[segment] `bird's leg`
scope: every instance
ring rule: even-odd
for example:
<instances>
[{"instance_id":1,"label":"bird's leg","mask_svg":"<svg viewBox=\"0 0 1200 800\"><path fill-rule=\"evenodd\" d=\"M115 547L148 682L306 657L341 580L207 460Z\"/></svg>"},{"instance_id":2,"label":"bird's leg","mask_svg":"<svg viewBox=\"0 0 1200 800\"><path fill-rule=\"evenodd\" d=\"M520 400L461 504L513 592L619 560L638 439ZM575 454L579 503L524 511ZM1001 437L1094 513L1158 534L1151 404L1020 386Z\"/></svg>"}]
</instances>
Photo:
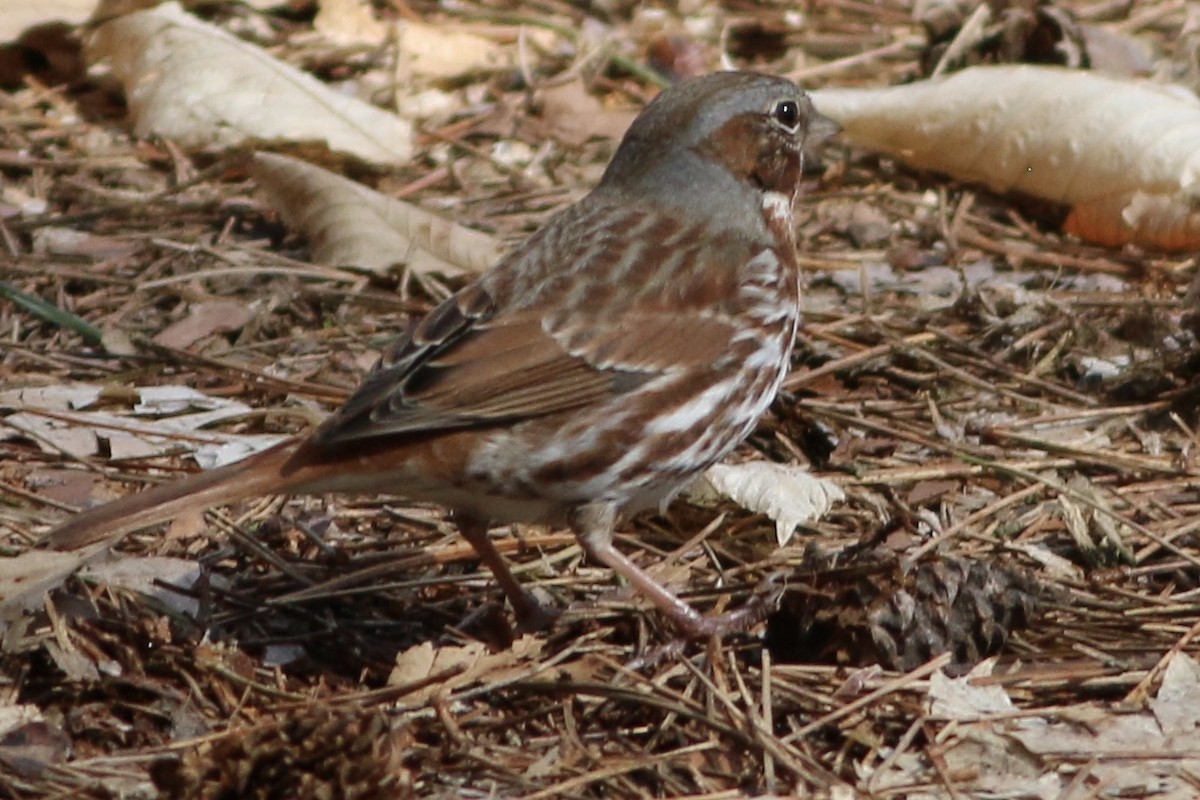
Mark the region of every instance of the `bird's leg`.
<instances>
[{"instance_id":1,"label":"bird's leg","mask_svg":"<svg viewBox=\"0 0 1200 800\"><path fill-rule=\"evenodd\" d=\"M455 516L454 520L460 532L491 571L502 590L512 604L517 622L517 630L522 633L536 632L550 627L559 614L553 610L545 607L523 588L512 573L507 561L496 548L488 534L489 526L487 522L474 517L460 514Z\"/></svg>"},{"instance_id":2,"label":"bird's leg","mask_svg":"<svg viewBox=\"0 0 1200 800\"><path fill-rule=\"evenodd\" d=\"M765 618L769 604L751 603L735 611L720 615L703 615L653 578L617 549L613 543L616 509L609 504L590 504L579 508L571 515L571 524L585 552L593 559L609 567L628 581L634 589L652 601L656 607L670 619L686 637L700 639L742 631Z\"/></svg>"}]
</instances>

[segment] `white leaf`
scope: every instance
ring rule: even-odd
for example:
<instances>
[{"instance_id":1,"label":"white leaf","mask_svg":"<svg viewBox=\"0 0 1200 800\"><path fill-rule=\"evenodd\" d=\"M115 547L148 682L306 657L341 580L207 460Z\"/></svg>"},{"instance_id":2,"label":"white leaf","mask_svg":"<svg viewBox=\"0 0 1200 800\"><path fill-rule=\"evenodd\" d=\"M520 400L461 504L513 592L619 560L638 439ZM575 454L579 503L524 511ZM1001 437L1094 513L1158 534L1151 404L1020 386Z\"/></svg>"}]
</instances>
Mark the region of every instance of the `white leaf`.
<instances>
[{"instance_id":1,"label":"white leaf","mask_svg":"<svg viewBox=\"0 0 1200 800\"><path fill-rule=\"evenodd\" d=\"M10 439L16 436L26 436L33 439L45 452L60 452L78 459L84 459L96 453L99 448L96 431L92 428L76 426L62 420L31 413L18 412L5 417L0 428L0 439Z\"/></svg>"},{"instance_id":2,"label":"white leaf","mask_svg":"<svg viewBox=\"0 0 1200 800\"><path fill-rule=\"evenodd\" d=\"M1083 574L1080 568L1065 558L1054 553L1041 545L1033 544L1014 544L1014 549L1020 550L1044 567L1048 574L1057 579L1074 580L1081 580Z\"/></svg>"},{"instance_id":3,"label":"white leaf","mask_svg":"<svg viewBox=\"0 0 1200 800\"><path fill-rule=\"evenodd\" d=\"M247 141L324 142L331 148L376 163L404 163L412 154L412 124L400 117L335 90L307 74L277 60L261 48L241 40L184 12L176 2L169 2L150 10L125 15L101 26L88 45L89 62L109 60L115 75L123 82L138 136L154 134L170 138L191 149L232 147Z\"/></svg>"},{"instance_id":4,"label":"white leaf","mask_svg":"<svg viewBox=\"0 0 1200 800\"><path fill-rule=\"evenodd\" d=\"M268 434L234 434L205 428L221 421L246 415L251 409L245 404L232 399L211 397L190 388L176 386L130 387L141 399L131 413L73 410L76 406L92 404L100 395L100 388L81 384L0 393L0 406L19 409L2 420L0 440L24 434L33 438L48 452L62 451L80 458L87 458L99 452L99 441L103 439L113 460L150 457L190 450L198 464L206 468L220 466L276 444L287 436Z\"/></svg>"},{"instance_id":5,"label":"white leaf","mask_svg":"<svg viewBox=\"0 0 1200 800\"><path fill-rule=\"evenodd\" d=\"M509 649L493 652L481 642L469 642L464 645L435 645L431 642L424 642L397 654L395 664L388 680L388 685L420 684L424 680L442 673L447 674L441 682L430 682L405 697L406 702L424 703L431 698L477 682L499 681L520 675L528 675L538 671L538 659L543 650L544 640L533 636L521 636Z\"/></svg>"},{"instance_id":6,"label":"white leaf","mask_svg":"<svg viewBox=\"0 0 1200 800\"><path fill-rule=\"evenodd\" d=\"M405 202L388 197L357 183L296 158L272 153L257 153L252 163L253 174L287 223L309 239L316 262L337 266L351 265L373 272L386 272L401 264L418 273L436 271L447 275L482 271L497 261L507 248L496 238L458 224Z\"/></svg>"},{"instance_id":7,"label":"white leaf","mask_svg":"<svg viewBox=\"0 0 1200 800\"><path fill-rule=\"evenodd\" d=\"M801 467L762 461L756 461L736 465L716 464L688 491L689 496L721 495L728 498L750 511L766 515L776 522L777 541L781 547L790 541L798 525L820 518L836 503L845 499L844 491L834 483L814 476Z\"/></svg>"},{"instance_id":8,"label":"white leaf","mask_svg":"<svg viewBox=\"0 0 1200 800\"><path fill-rule=\"evenodd\" d=\"M57 587L96 552L94 548L90 550L67 552L40 550L30 550L13 557L0 558L0 634L7 627L6 622L12 619L12 615L34 608L40 608L45 594Z\"/></svg>"},{"instance_id":9,"label":"white leaf","mask_svg":"<svg viewBox=\"0 0 1200 800\"><path fill-rule=\"evenodd\" d=\"M0 737L3 737L25 725L35 722L42 722L44 718L39 707L34 704L9 704L0 705Z\"/></svg>"},{"instance_id":10,"label":"white leaf","mask_svg":"<svg viewBox=\"0 0 1200 800\"><path fill-rule=\"evenodd\" d=\"M941 669L931 675L927 702L929 713L936 717L949 720L969 721L993 715L1011 713L1016 707L1002 685L979 685L979 679L991 677L995 663L995 659L986 659L975 667L966 675L956 678L950 678Z\"/></svg>"},{"instance_id":11,"label":"white leaf","mask_svg":"<svg viewBox=\"0 0 1200 800\"><path fill-rule=\"evenodd\" d=\"M176 586L184 590L190 589L201 576L200 566L194 561L160 556L137 557L121 556L88 565L80 570L80 574L100 584L129 589L156 599L165 606L179 613L194 617L199 611L199 601L182 592L176 592L161 584Z\"/></svg>"},{"instance_id":12,"label":"white leaf","mask_svg":"<svg viewBox=\"0 0 1200 800\"><path fill-rule=\"evenodd\" d=\"M1132 241L1168 249L1200 248L1200 147L1200 100L1182 87L1109 77L1086 71L1029 65L972 67L943 78L880 89L831 89L812 92L815 105L842 125L845 137L855 144L899 158L912 166L943 172L961 180L980 182L997 191L1015 191L1072 206L1067 231L1110 246Z\"/></svg>"},{"instance_id":13,"label":"white leaf","mask_svg":"<svg viewBox=\"0 0 1200 800\"><path fill-rule=\"evenodd\" d=\"M28 29L54 22L61 22L70 25L78 25L88 20L97 4L97 0L39 0L32 2L17 0L6 0L0 3L0 43L8 42L16 39Z\"/></svg>"},{"instance_id":14,"label":"white leaf","mask_svg":"<svg viewBox=\"0 0 1200 800\"><path fill-rule=\"evenodd\" d=\"M86 384L62 384L56 385L16 389L0 391L0 408L19 409L25 407L33 407L48 410L64 410L87 407L96 403L102 393L100 387Z\"/></svg>"},{"instance_id":15,"label":"white leaf","mask_svg":"<svg viewBox=\"0 0 1200 800\"><path fill-rule=\"evenodd\" d=\"M461 25L433 25L414 20L406 20L399 24L398 47L398 73L442 79L455 78L472 73L503 68L508 60L504 50L496 42L461 29Z\"/></svg>"},{"instance_id":16,"label":"white leaf","mask_svg":"<svg viewBox=\"0 0 1200 800\"><path fill-rule=\"evenodd\" d=\"M1164 671L1158 694L1148 703L1164 733L1170 736L1181 735L1195 737L1200 734L1200 663L1185 652L1177 652L1171 658Z\"/></svg>"},{"instance_id":17,"label":"white leaf","mask_svg":"<svg viewBox=\"0 0 1200 800\"><path fill-rule=\"evenodd\" d=\"M377 46L383 44L389 35L389 26L377 19L369 0L321 0L318 4L318 12L313 22L314 29L338 44L365 44Z\"/></svg>"}]
</instances>

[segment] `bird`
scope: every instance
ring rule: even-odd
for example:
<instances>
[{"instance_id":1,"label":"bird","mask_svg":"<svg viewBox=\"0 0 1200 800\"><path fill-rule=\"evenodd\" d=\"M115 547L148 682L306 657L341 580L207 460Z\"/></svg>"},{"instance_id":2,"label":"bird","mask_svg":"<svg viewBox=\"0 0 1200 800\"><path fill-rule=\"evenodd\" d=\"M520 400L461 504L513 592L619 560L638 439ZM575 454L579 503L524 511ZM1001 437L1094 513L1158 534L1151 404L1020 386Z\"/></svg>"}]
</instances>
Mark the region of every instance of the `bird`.
<instances>
[{"instance_id":1,"label":"bird","mask_svg":"<svg viewBox=\"0 0 1200 800\"><path fill-rule=\"evenodd\" d=\"M409 322L350 398L312 431L229 465L150 488L77 514L42 538L50 548L73 549L123 536L186 513L263 495L351 493L391 494L442 505L508 597L520 632L544 630L557 616L520 584L488 534L491 524L519 522L570 526L588 558L610 568L663 613L686 638L719 636L748 625L746 609L705 616L616 548L613 535L621 518L661 506L750 435L787 374L800 318L800 283L794 219L805 155L837 133L838 125L818 112L803 89L785 78L732 70L691 78L663 91L635 118L593 190L549 219L534 235L422 317Z\"/></svg>"}]
</instances>

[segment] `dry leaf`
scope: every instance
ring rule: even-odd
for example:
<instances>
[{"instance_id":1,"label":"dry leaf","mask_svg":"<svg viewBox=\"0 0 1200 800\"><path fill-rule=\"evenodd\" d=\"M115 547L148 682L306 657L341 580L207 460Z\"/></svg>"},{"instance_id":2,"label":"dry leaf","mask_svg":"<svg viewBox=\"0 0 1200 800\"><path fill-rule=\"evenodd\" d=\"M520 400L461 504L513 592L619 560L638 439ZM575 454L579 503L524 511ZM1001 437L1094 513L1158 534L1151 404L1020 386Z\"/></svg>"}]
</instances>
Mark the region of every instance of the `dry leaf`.
<instances>
[{"instance_id":1,"label":"dry leaf","mask_svg":"<svg viewBox=\"0 0 1200 800\"><path fill-rule=\"evenodd\" d=\"M1176 717L1163 717L1172 726L1177 720L1187 725L1184 729L1164 729L1154 713L1116 713L1107 704L1087 703L1055 708L1053 715L1014 720L1003 728L1005 734L1018 742L1022 749L1041 758L1072 759L1083 753L1093 760L1088 777L1106 787L1106 794L1113 797L1195 797L1195 784L1187 779L1188 774L1200 774L1200 729L1189 723L1187 711ZM1159 694L1165 702L1177 701L1194 708L1200 700L1200 691L1195 672L1189 668L1176 670L1171 684L1165 683ZM1137 759L1127 760L1130 753L1140 754Z\"/></svg>"},{"instance_id":2,"label":"dry leaf","mask_svg":"<svg viewBox=\"0 0 1200 800\"><path fill-rule=\"evenodd\" d=\"M963 779L956 785L962 794L969 797L1060 798L1064 791L1064 779L1040 759L1003 734L1003 728L988 720L973 722L967 721L950 723L946 730L952 731L941 751L947 772ZM894 773L896 784L912 784L914 775L922 773L922 765L912 763ZM922 798L944 797L941 793L933 795L921 793ZM883 789L885 784L879 781L874 788ZM898 796L905 796L907 792L899 791Z\"/></svg>"},{"instance_id":3,"label":"dry leaf","mask_svg":"<svg viewBox=\"0 0 1200 800\"><path fill-rule=\"evenodd\" d=\"M100 584L129 589L151 597L176 612L194 617L198 613L200 605L199 600L180 592L173 591L159 582L179 587L184 590L190 589L201 576L200 566L194 561L160 556L137 557L120 556L85 566L80 570L81 575Z\"/></svg>"},{"instance_id":4,"label":"dry leaf","mask_svg":"<svg viewBox=\"0 0 1200 800\"><path fill-rule=\"evenodd\" d=\"M1099 25L1081 24L1080 30L1085 42L1089 62L1092 69L1113 75L1132 76L1148 76L1154 73L1154 58L1148 42L1136 36L1127 34L1116 29Z\"/></svg>"},{"instance_id":5,"label":"dry leaf","mask_svg":"<svg viewBox=\"0 0 1200 800\"><path fill-rule=\"evenodd\" d=\"M20 214L27 216L36 216L47 213L49 206L47 200L43 197L33 195L20 187L13 185L0 186L0 201L16 210Z\"/></svg>"},{"instance_id":6,"label":"dry leaf","mask_svg":"<svg viewBox=\"0 0 1200 800\"><path fill-rule=\"evenodd\" d=\"M177 540L194 538L208 531L210 527L202 510L193 510L184 512L172 519L167 529L163 535L163 540Z\"/></svg>"},{"instance_id":7,"label":"dry leaf","mask_svg":"<svg viewBox=\"0 0 1200 800\"><path fill-rule=\"evenodd\" d=\"M50 765L62 763L70 750L71 740L63 728L39 719L12 729L0 736L0 763L17 775L27 779L40 777Z\"/></svg>"},{"instance_id":8,"label":"dry leaf","mask_svg":"<svg viewBox=\"0 0 1200 800\"><path fill-rule=\"evenodd\" d=\"M25 476L25 485L36 492L41 497L78 507L84 506L91 500L93 492L100 480L100 474L80 470L35 468Z\"/></svg>"},{"instance_id":9,"label":"dry leaf","mask_svg":"<svg viewBox=\"0 0 1200 800\"><path fill-rule=\"evenodd\" d=\"M99 235L80 230L55 226L46 226L36 229L32 234L33 252L41 254L78 257L94 259L119 259L127 257L136 251L139 245L135 242L118 237Z\"/></svg>"},{"instance_id":10,"label":"dry leaf","mask_svg":"<svg viewBox=\"0 0 1200 800\"><path fill-rule=\"evenodd\" d=\"M1068 487L1092 501L1084 507L1066 495L1059 496L1056 501L1062 520L1082 556L1091 567L1110 566L1120 563L1135 564L1136 559L1126 540L1130 534L1128 526L1115 522L1111 513L1103 513L1111 508L1104 495L1085 475L1074 475L1068 481Z\"/></svg>"},{"instance_id":11,"label":"dry leaf","mask_svg":"<svg viewBox=\"0 0 1200 800\"><path fill-rule=\"evenodd\" d=\"M1185 89L1073 70L1023 65L973 67L941 79L882 89L831 89L812 92L816 107L842 124L845 137L854 144L899 158L912 166L946 173L958 179L982 183L997 191L1016 191L1071 206L1067 232L1107 245L1134 243L1166 249L1200 248L1200 100Z\"/></svg>"},{"instance_id":12,"label":"dry leaf","mask_svg":"<svg viewBox=\"0 0 1200 800\"><path fill-rule=\"evenodd\" d=\"M83 384L62 384L49 386L30 387L0 391L0 409L8 409L19 410L27 407L51 410L67 410L85 408L95 404L100 397L102 390L98 386Z\"/></svg>"},{"instance_id":13,"label":"dry leaf","mask_svg":"<svg viewBox=\"0 0 1200 800\"><path fill-rule=\"evenodd\" d=\"M718 464L709 469L687 492L689 499L702 503L714 496L727 497L748 510L765 514L775 521L778 542L781 547L790 541L798 525L820 518L837 502L846 499L843 490L834 483L814 476L804 468L762 461L755 461L734 465Z\"/></svg>"},{"instance_id":14,"label":"dry leaf","mask_svg":"<svg viewBox=\"0 0 1200 800\"><path fill-rule=\"evenodd\" d=\"M169 326L152 338L157 344L178 349L186 349L198 341L216 334L238 331L254 318L254 312L248 304L232 299L221 299L192 305L185 318Z\"/></svg>"},{"instance_id":15,"label":"dry leaf","mask_svg":"<svg viewBox=\"0 0 1200 800\"><path fill-rule=\"evenodd\" d=\"M424 702L435 695L485 680L494 682L525 673L530 673L539 668L538 659L545 643L536 636L524 636L513 643L512 649L490 654L486 645L475 641L462 646L452 645L435 647L430 641L412 647L398 655L387 684L393 686L414 683L449 670L455 670L451 676L438 683L429 684L404 697L405 702Z\"/></svg>"},{"instance_id":16,"label":"dry leaf","mask_svg":"<svg viewBox=\"0 0 1200 800\"><path fill-rule=\"evenodd\" d=\"M313 28L333 41L342 44L357 44L380 45L387 39L389 32L388 26L377 18L369 0L320 0L318 12L313 22Z\"/></svg>"},{"instance_id":17,"label":"dry leaf","mask_svg":"<svg viewBox=\"0 0 1200 800\"><path fill-rule=\"evenodd\" d=\"M537 95L542 108L541 117L547 128L546 135L560 141L569 146L579 146L594 138L621 139L636 115L634 111L625 109L617 110L610 109L588 90L581 78L542 90Z\"/></svg>"},{"instance_id":18,"label":"dry leaf","mask_svg":"<svg viewBox=\"0 0 1200 800\"><path fill-rule=\"evenodd\" d=\"M252 413L248 405L231 399L210 397L187 386L133 387L141 400L128 415L105 411L80 411L75 409L93 404L101 395L99 387L71 385L30 390L0 392L0 407L19 409L4 418L4 426L0 428L0 440L22 435L30 436L47 452L62 451L84 459L99 452L100 439L106 443L110 459L144 458L190 450L193 458L204 469L232 462L276 444L286 437L266 434L234 434L204 429L216 423ZM146 422L138 416L156 417ZM49 416L40 411L54 412Z\"/></svg>"},{"instance_id":19,"label":"dry leaf","mask_svg":"<svg viewBox=\"0 0 1200 800\"><path fill-rule=\"evenodd\" d=\"M447 275L482 271L500 259L505 248L497 239L406 203L380 194L350 180L295 158L276 154L256 153L251 171L288 224L309 239L316 262L332 265L351 265L373 272L387 272L399 266L421 273L440 272Z\"/></svg>"},{"instance_id":20,"label":"dry leaf","mask_svg":"<svg viewBox=\"0 0 1200 800\"><path fill-rule=\"evenodd\" d=\"M927 713L940 719L962 721L970 721L989 716L1014 712L1016 707L1002 685L977 685L983 680L991 677L996 659L990 658L979 663L968 673L956 678L950 677L941 669L930 676L929 692L926 699Z\"/></svg>"},{"instance_id":21,"label":"dry leaf","mask_svg":"<svg viewBox=\"0 0 1200 800\"><path fill-rule=\"evenodd\" d=\"M1172 656L1163 673L1159 691L1148 703L1162 730L1168 736L1182 735L1196 737L1200 732L1200 664L1186 652L1177 652Z\"/></svg>"},{"instance_id":22,"label":"dry leaf","mask_svg":"<svg viewBox=\"0 0 1200 800\"><path fill-rule=\"evenodd\" d=\"M80 426L34 413L17 412L4 418L4 426L0 428L0 440L25 437L32 438L44 452L67 454L75 459L84 459L99 452L99 441L95 430L90 427Z\"/></svg>"},{"instance_id":23,"label":"dry leaf","mask_svg":"<svg viewBox=\"0 0 1200 800\"><path fill-rule=\"evenodd\" d=\"M1014 549L1018 550L1041 565L1049 576L1063 580L1081 580L1083 576L1083 571L1067 559L1053 552L1041 545L1029 543L1013 545Z\"/></svg>"},{"instance_id":24,"label":"dry leaf","mask_svg":"<svg viewBox=\"0 0 1200 800\"><path fill-rule=\"evenodd\" d=\"M130 14L101 26L89 43L88 58L93 62L108 59L116 76L123 82L138 136L161 135L193 149L232 147L248 141L323 142L336 151L345 152L371 162L405 163L412 155L412 126L407 120L330 88L311 76L277 60L261 48L241 40L184 12L176 2L170 2L149 10Z\"/></svg>"},{"instance_id":25,"label":"dry leaf","mask_svg":"<svg viewBox=\"0 0 1200 800\"><path fill-rule=\"evenodd\" d=\"M398 27L398 51L397 74L403 76L413 76L437 79L452 79L483 71L499 69L509 65L506 51L493 41L469 32L458 30L452 25L433 25L408 19Z\"/></svg>"},{"instance_id":26,"label":"dry leaf","mask_svg":"<svg viewBox=\"0 0 1200 800\"><path fill-rule=\"evenodd\" d=\"M6 735L13 730L34 722L41 722L44 718L38 706L31 704L5 704L0 706L0 736Z\"/></svg>"},{"instance_id":27,"label":"dry leaf","mask_svg":"<svg viewBox=\"0 0 1200 800\"><path fill-rule=\"evenodd\" d=\"M1011 796L1060 797L1074 785L1074 771L1063 772L1050 768L1053 763L1085 755L1089 760L1087 777L1112 797L1195 797L1194 783L1187 778L1200 768L1200 730L1196 708L1200 708L1200 669L1189 655L1178 652L1167 666L1157 697L1149 703L1154 713L1119 713L1105 703L1085 703L1056 706L1044 716L1014 715L1015 706L1002 686L985 684L992 671L990 664L954 681L937 672L931 676L927 703L930 714L953 722L937 736L947 768L965 777L958 787L965 796Z\"/></svg>"},{"instance_id":28,"label":"dry leaf","mask_svg":"<svg viewBox=\"0 0 1200 800\"><path fill-rule=\"evenodd\" d=\"M30 550L14 557L0 558L0 638L9 625L13 614L19 614L25 610L40 607L44 596L49 591L58 587L95 552L96 548L89 550L66 552L39 550Z\"/></svg>"},{"instance_id":29,"label":"dry leaf","mask_svg":"<svg viewBox=\"0 0 1200 800\"><path fill-rule=\"evenodd\" d=\"M8 42L16 39L27 30L39 25L57 22L73 25L85 22L89 19L97 4L97 0L7 0L0 3L0 43Z\"/></svg>"}]
</instances>

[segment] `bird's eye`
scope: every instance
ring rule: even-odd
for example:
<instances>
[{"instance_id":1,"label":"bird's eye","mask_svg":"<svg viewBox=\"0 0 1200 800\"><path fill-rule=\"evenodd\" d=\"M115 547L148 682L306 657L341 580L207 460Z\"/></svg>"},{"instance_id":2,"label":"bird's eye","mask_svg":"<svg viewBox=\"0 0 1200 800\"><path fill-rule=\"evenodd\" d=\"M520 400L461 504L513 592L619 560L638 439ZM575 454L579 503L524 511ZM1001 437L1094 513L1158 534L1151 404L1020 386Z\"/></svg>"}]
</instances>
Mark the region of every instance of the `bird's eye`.
<instances>
[{"instance_id":1,"label":"bird's eye","mask_svg":"<svg viewBox=\"0 0 1200 800\"><path fill-rule=\"evenodd\" d=\"M776 103L772 111L772 115L777 122L790 131L794 131L799 123L800 112L798 104L792 100L781 100Z\"/></svg>"}]
</instances>

